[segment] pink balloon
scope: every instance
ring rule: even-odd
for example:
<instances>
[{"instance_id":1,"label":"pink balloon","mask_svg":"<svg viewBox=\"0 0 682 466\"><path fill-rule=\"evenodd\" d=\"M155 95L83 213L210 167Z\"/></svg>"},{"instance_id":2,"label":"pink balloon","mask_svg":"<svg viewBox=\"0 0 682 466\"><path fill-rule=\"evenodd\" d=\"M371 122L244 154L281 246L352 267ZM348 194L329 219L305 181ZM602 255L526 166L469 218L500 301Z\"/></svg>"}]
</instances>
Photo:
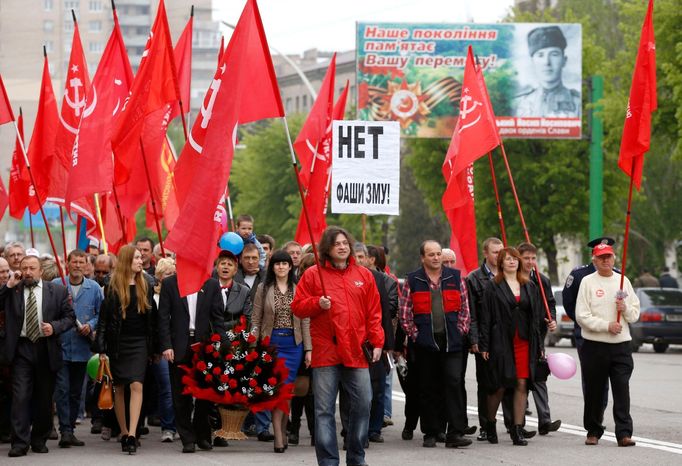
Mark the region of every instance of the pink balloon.
<instances>
[{"instance_id":1,"label":"pink balloon","mask_svg":"<svg viewBox=\"0 0 682 466\"><path fill-rule=\"evenodd\" d=\"M550 370L553 375L558 378L564 380L568 379L574 376L577 370L577 365L575 359L570 355L563 353L552 353L547 355L547 358Z\"/></svg>"}]
</instances>

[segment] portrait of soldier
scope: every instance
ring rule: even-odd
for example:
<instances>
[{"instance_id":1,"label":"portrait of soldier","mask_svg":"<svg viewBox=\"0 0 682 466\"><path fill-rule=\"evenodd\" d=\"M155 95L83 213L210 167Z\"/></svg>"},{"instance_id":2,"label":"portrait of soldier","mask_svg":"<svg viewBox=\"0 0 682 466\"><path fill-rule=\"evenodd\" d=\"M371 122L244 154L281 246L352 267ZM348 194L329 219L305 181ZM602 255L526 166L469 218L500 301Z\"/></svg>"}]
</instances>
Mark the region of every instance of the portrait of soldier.
<instances>
[{"instance_id":1,"label":"portrait of soldier","mask_svg":"<svg viewBox=\"0 0 682 466\"><path fill-rule=\"evenodd\" d=\"M580 117L581 109L581 99L579 90L566 88L562 81L562 74L568 58L565 52L567 44L565 36L558 26L542 26L529 31L527 38L529 52L537 82L536 86L523 91L515 97L515 116L522 117L561 117L565 118Z\"/></svg>"}]
</instances>

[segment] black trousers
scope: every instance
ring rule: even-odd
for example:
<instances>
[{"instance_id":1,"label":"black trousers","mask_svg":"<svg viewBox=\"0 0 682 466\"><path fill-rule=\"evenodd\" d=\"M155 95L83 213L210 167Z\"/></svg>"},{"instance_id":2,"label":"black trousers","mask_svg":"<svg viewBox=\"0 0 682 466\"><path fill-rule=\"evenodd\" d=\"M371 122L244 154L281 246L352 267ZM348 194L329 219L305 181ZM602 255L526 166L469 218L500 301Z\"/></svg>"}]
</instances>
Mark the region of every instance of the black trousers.
<instances>
[{"instance_id":1,"label":"black trousers","mask_svg":"<svg viewBox=\"0 0 682 466\"><path fill-rule=\"evenodd\" d=\"M12 447L26 448L30 445L39 447L45 445L53 426L52 421L52 402L56 377L56 373L50 370L47 344L42 338L33 343L28 338L20 337L18 341L14 360L12 364L12 371L13 377L11 419L13 432Z\"/></svg>"},{"instance_id":2,"label":"black trousers","mask_svg":"<svg viewBox=\"0 0 682 466\"><path fill-rule=\"evenodd\" d=\"M467 399L466 384L466 374L469 356L469 345L463 345L465 346L462 351L462 360L460 378L460 389L462 393L464 408L465 425L468 427L469 425L468 416L466 411L468 403Z\"/></svg>"},{"instance_id":3,"label":"black trousers","mask_svg":"<svg viewBox=\"0 0 682 466\"><path fill-rule=\"evenodd\" d=\"M185 372L177 366L185 362L177 362L169 365L170 372L171 388L173 400L173 404L175 411L175 424L183 445L190 445L202 440L211 441L211 430L209 422L209 414L212 404L211 402L203 400L194 400L192 395L182 395L183 385L181 380Z\"/></svg>"},{"instance_id":4,"label":"black trousers","mask_svg":"<svg viewBox=\"0 0 682 466\"><path fill-rule=\"evenodd\" d=\"M425 437L436 437L438 433L442 431L442 413L445 413L447 424L446 438L451 438L457 435L461 435L466 427L466 406L461 389L461 378L462 352L437 352L414 345L419 383L419 393L421 420L421 429Z\"/></svg>"},{"instance_id":5,"label":"black trousers","mask_svg":"<svg viewBox=\"0 0 682 466\"><path fill-rule=\"evenodd\" d=\"M417 372L417 367L416 358L414 352L414 345L411 341L408 345L408 350L406 358L408 368L406 377L398 376L400 384L406 398L404 412L406 418L405 423L404 430L411 432L415 430L420 419L419 398L419 380Z\"/></svg>"},{"instance_id":6,"label":"black trousers","mask_svg":"<svg viewBox=\"0 0 682 466\"><path fill-rule=\"evenodd\" d=\"M605 389L610 379L613 396L613 412L616 438L620 439L631 436L633 431L633 423L630 413L630 403L629 382L634 366L630 342L626 342L614 344L585 340L582 349L582 356L583 374L585 386L585 398L583 422L589 436L601 437L604 431L603 420L603 407L605 400Z\"/></svg>"}]
</instances>

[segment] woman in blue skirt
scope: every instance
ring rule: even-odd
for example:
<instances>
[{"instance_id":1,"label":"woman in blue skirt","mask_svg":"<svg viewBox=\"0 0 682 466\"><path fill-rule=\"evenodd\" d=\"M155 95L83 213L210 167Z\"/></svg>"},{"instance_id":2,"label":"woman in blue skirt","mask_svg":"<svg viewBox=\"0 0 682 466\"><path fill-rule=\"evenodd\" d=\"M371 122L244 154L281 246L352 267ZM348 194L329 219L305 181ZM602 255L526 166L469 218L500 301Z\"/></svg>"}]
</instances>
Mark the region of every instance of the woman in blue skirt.
<instances>
[{"instance_id":1,"label":"woman in blue skirt","mask_svg":"<svg viewBox=\"0 0 682 466\"><path fill-rule=\"evenodd\" d=\"M273 253L268 265L265 281L259 285L256 294L252 314L252 332L259 340L269 336L271 340L271 344L277 347L278 357L284 358L289 373L286 383L290 383L294 381L302 360L309 366L312 347L311 343L309 319L300 319L294 316L290 306L293 299L295 290L293 262L289 254L282 250L278 250ZM287 447L286 440L286 429L287 417L282 410L275 409L272 414L272 421L275 439L274 444L274 452L283 453Z\"/></svg>"}]
</instances>

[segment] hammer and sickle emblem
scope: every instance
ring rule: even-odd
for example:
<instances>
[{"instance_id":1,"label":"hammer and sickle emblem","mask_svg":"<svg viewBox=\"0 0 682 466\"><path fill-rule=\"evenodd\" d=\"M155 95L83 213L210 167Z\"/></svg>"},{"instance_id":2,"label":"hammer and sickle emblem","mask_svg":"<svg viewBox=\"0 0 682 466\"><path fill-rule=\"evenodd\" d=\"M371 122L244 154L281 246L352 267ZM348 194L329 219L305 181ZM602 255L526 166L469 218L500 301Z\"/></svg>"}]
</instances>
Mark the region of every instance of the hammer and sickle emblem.
<instances>
[{"instance_id":1,"label":"hammer and sickle emblem","mask_svg":"<svg viewBox=\"0 0 682 466\"><path fill-rule=\"evenodd\" d=\"M474 101L473 98L468 94L468 90L469 89L465 90L466 95L462 96L460 104L460 116L461 121L465 121L468 115L474 112L477 107L482 106L482 102ZM478 115L475 120L468 123L462 125L459 130L460 134L464 130L476 124L481 118L480 112L478 112ZM469 106L469 102L472 102L473 101L472 106Z\"/></svg>"},{"instance_id":2,"label":"hammer and sickle emblem","mask_svg":"<svg viewBox=\"0 0 682 466\"><path fill-rule=\"evenodd\" d=\"M203 131L207 128L212 116L212 112L219 89L221 85L221 79L214 79L210 86L211 93L207 107L203 102L200 111L202 118L200 125L200 127ZM189 137L189 144L201 155L203 148L194 138L191 131Z\"/></svg>"}]
</instances>

